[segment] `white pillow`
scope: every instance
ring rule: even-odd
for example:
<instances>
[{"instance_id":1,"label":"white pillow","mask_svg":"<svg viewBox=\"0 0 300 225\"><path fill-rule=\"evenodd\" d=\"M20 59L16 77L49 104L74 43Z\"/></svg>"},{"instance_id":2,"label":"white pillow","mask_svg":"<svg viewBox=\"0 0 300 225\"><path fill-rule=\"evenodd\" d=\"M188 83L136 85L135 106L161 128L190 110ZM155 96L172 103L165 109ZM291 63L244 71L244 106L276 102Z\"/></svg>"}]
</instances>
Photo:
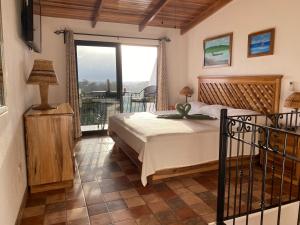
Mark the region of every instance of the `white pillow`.
<instances>
[{"instance_id":1,"label":"white pillow","mask_svg":"<svg viewBox=\"0 0 300 225\"><path fill-rule=\"evenodd\" d=\"M191 109L189 113L190 114L198 114L198 112L203 106L207 106L207 104L202 102L196 101L192 101L188 103L191 105Z\"/></svg>"},{"instance_id":2,"label":"white pillow","mask_svg":"<svg viewBox=\"0 0 300 225\"><path fill-rule=\"evenodd\" d=\"M256 111L244 109L240 109L230 108L228 111L228 116L238 116L242 115L240 116L245 115L257 115L261 114L257 112Z\"/></svg>"},{"instance_id":3,"label":"white pillow","mask_svg":"<svg viewBox=\"0 0 300 225\"><path fill-rule=\"evenodd\" d=\"M222 109L234 109L232 108L227 106L219 105L208 105L201 107L198 111L199 115L200 114L208 115L215 118L220 118L221 110Z\"/></svg>"},{"instance_id":4,"label":"white pillow","mask_svg":"<svg viewBox=\"0 0 300 225\"><path fill-rule=\"evenodd\" d=\"M208 115L215 118L220 118L221 110L222 109L226 109L228 110L227 115L230 116L249 115L257 115L261 114L257 112L252 110L242 109L236 109L228 106L220 105L208 105L204 103L202 103L201 107L198 107L197 110L193 110L193 106L191 104L192 108L189 114L201 114Z\"/></svg>"}]
</instances>

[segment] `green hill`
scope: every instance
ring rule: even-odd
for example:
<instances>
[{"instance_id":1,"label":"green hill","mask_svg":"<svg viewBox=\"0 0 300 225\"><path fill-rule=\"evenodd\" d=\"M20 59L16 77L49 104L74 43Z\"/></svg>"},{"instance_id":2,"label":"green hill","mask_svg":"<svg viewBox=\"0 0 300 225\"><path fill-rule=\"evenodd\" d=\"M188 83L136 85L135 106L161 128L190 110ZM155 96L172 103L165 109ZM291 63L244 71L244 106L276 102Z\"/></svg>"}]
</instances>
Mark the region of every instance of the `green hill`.
<instances>
[{"instance_id":1,"label":"green hill","mask_svg":"<svg viewBox=\"0 0 300 225\"><path fill-rule=\"evenodd\" d=\"M207 48L205 52L208 53L212 53L225 51L229 49L229 45L220 45L218 46L214 46Z\"/></svg>"}]
</instances>

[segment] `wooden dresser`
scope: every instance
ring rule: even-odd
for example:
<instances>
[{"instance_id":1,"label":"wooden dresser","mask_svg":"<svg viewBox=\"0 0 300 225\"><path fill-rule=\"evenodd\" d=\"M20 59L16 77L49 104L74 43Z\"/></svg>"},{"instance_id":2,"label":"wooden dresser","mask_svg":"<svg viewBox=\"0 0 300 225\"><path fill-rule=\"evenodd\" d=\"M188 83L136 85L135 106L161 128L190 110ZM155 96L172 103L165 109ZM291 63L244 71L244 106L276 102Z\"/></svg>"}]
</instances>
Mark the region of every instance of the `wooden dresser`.
<instances>
[{"instance_id":1,"label":"wooden dresser","mask_svg":"<svg viewBox=\"0 0 300 225\"><path fill-rule=\"evenodd\" d=\"M73 185L74 171L73 136L73 111L70 105L66 103L57 106L57 109L43 111L33 110L31 107L25 114L26 146L27 169L28 175L28 185L29 183L31 193L69 187Z\"/></svg>"}]
</instances>

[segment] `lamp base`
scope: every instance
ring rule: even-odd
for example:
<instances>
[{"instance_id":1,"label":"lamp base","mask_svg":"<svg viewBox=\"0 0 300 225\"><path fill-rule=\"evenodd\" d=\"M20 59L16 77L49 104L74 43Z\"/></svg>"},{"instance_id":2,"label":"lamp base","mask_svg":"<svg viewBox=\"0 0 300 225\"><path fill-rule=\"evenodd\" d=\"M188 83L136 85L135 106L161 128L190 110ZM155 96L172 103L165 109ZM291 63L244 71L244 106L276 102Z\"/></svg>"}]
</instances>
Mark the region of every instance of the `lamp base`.
<instances>
[{"instance_id":1,"label":"lamp base","mask_svg":"<svg viewBox=\"0 0 300 225\"><path fill-rule=\"evenodd\" d=\"M52 106L49 104L48 103L48 92L49 84L47 83L40 82L42 83L39 83L40 94L41 100L41 104L32 108L35 110L48 110L55 109L58 107Z\"/></svg>"},{"instance_id":2,"label":"lamp base","mask_svg":"<svg viewBox=\"0 0 300 225\"><path fill-rule=\"evenodd\" d=\"M58 108L56 106L52 106L48 104L44 105L43 104L36 106L32 107L33 110L43 110L41 111L46 110L50 110Z\"/></svg>"}]
</instances>

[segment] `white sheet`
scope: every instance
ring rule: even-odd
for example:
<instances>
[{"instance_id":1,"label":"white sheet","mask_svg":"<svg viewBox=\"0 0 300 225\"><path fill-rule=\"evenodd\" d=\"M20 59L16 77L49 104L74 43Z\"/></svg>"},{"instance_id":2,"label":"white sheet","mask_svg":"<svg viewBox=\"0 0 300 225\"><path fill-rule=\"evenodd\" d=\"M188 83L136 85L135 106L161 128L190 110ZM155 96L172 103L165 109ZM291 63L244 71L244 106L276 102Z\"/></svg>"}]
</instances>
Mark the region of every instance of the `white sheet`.
<instances>
[{"instance_id":1,"label":"white sheet","mask_svg":"<svg viewBox=\"0 0 300 225\"><path fill-rule=\"evenodd\" d=\"M139 159L142 163L142 169L141 180L144 186L147 184L147 176L151 175L160 170L174 168L196 165L218 160L219 134L219 120L177 120L159 119L155 117L158 115L147 112L142 113L120 114L114 116L109 119L109 130L113 131L139 154Z\"/></svg>"}]
</instances>

